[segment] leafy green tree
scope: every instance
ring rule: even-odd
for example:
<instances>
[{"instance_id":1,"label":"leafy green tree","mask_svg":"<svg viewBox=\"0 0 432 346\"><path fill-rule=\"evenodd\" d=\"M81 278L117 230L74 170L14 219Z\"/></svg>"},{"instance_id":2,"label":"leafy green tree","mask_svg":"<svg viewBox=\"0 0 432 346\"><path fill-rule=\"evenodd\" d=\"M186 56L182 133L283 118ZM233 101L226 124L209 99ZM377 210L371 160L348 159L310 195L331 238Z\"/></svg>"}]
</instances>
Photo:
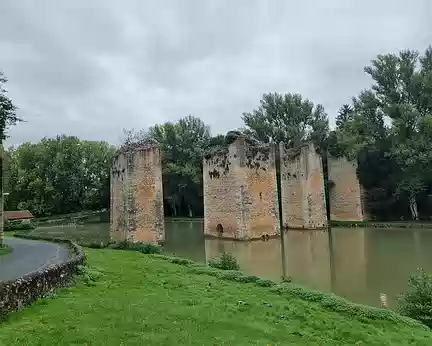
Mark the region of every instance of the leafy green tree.
<instances>
[{"instance_id":1,"label":"leafy green tree","mask_svg":"<svg viewBox=\"0 0 432 346\"><path fill-rule=\"evenodd\" d=\"M7 208L12 209L27 209L38 216L68 213L84 210L97 210L109 207L110 183L109 177L110 169L110 161L114 152L114 148L105 142L82 141L75 137L62 135L55 138L44 138L38 143L25 143L16 148L10 148L8 152L9 161L8 178L8 191Z\"/></svg>"},{"instance_id":2,"label":"leafy green tree","mask_svg":"<svg viewBox=\"0 0 432 346\"><path fill-rule=\"evenodd\" d=\"M312 140L318 148L323 148L327 139L329 130L328 117L322 105L315 106L310 100L304 98L299 94L290 94L269 93L263 95L260 106L248 113L244 113L242 118L250 134L256 139L262 142L267 143L274 142L278 143L282 141L290 147L295 147L308 140Z\"/></svg>"},{"instance_id":3,"label":"leafy green tree","mask_svg":"<svg viewBox=\"0 0 432 346\"><path fill-rule=\"evenodd\" d=\"M17 122L22 121L16 114L17 107L13 104L12 100L8 97L7 92L5 88L5 84L7 83L7 79L4 74L0 69L0 143L8 136L6 132L8 127L16 124Z\"/></svg>"},{"instance_id":4,"label":"leafy green tree","mask_svg":"<svg viewBox=\"0 0 432 346\"><path fill-rule=\"evenodd\" d=\"M429 129L432 106L432 50L430 46L422 57L417 51L408 50L402 51L398 54L378 55L364 71L372 77L374 83L371 89L362 91L353 101L352 113L345 107L338 117L338 125L335 133L330 136L333 142L337 142L337 146L348 158L363 157L381 157L381 162L386 161L391 172L391 178L380 187L375 184L378 189L386 185L387 192L381 195L388 195L389 188L396 198L407 198L411 215L414 220L419 219L417 199L430 186L431 139ZM372 167L367 164L359 168L361 181L370 181L365 167ZM370 175L373 170L368 170Z\"/></svg>"},{"instance_id":5,"label":"leafy green tree","mask_svg":"<svg viewBox=\"0 0 432 346\"><path fill-rule=\"evenodd\" d=\"M134 141L146 139L154 140L159 143L163 155L162 160L163 172L164 194L165 200L169 207L167 213L174 216L186 215L191 217L198 214L203 215L202 170L202 163L205 151L208 147L212 139L209 128L201 119L191 116L187 116L174 123L169 122L151 127L148 131L141 131L128 136ZM215 137L212 142L215 146L221 142L221 138Z\"/></svg>"}]
</instances>

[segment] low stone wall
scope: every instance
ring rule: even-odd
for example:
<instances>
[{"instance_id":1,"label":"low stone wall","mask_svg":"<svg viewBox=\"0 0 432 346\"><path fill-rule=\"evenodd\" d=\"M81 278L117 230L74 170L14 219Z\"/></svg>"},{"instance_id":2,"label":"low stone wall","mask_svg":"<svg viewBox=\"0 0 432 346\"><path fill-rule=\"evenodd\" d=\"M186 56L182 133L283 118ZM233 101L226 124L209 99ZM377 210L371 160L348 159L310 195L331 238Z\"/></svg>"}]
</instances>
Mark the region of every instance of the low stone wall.
<instances>
[{"instance_id":1,"label":"low stone wall","mask_svg":"<svg viewBox=\"0 0 432 346\"><path fill-rule=\"evenodd\" d=\"M51 294L58 288L66 286L70 283L74 276L78 271L78 266L85 264L85 254L81 247L70 241L71 255L66 261L59 264L49 266L45 269L34 272L17 279L8 281L0 282L0 318L8 313L19 309L32 303L38 299L45 297Z\"/></svg>"}]
</instances>

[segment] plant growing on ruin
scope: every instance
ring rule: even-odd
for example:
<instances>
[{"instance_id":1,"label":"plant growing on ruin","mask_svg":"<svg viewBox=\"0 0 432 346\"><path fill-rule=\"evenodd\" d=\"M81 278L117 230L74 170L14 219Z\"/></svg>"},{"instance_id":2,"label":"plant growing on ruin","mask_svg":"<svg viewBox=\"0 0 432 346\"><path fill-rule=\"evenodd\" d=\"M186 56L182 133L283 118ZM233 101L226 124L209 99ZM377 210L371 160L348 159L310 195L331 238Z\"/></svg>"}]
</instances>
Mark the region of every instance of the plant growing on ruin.
<instances>
[{"instance_id":1,"label":"plant growing on ruin","mask_svg":"<svg viewBox=\"0 0 432 346\"><path fill-rule=\"evenodd\" d=\"M231 254L224 252L218 257L209 261L208 260L208 265L212 267L224 270L239 270L240 268L236 258Z\"/></svg>"},{"instance_id":2,"label":"plant growing on ruin","mask_svg":"<svg viewBox=\"0 0 432 346\"><path fill-rule=\"evenodd\" d=\"M409 283L410 291L403 294L399 297L399 304L398 311L402 314L420 321L432 329L432 275L426 273L423 269L419 269L418 272L410 276Z\"/></svg>"}]
</instances>

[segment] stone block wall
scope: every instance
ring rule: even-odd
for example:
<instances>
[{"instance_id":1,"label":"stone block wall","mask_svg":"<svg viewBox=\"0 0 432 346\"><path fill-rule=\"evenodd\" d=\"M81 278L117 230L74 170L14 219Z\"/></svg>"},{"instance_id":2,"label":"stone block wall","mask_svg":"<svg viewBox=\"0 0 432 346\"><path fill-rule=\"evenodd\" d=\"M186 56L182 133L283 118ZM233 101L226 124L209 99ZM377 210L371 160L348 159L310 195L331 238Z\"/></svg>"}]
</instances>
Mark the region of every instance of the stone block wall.
<instances>
[{"instance_id":1,"label":"stone block wall","mask_svg":"<svg viewBox=\"0 0 432 346\"><path fill-rule=\"evenodd\" d=\"M79 272L79 267L85 264L85 255L82 249L74 243L70 243L70 249L71 253L69 258L65 261L36 271L14 280L0 282L0 319L9 313L26 306L41 298L45 297L55 292L56 289L69 285L74 276Z\"/></svg>"},{"instance_id":2,"label":"stone block wall","mask_svg":"<svg viewBox=\"0 0 432 346\"><path fill-rule=\"evenodd\" d=\"M281 142L280 147L281 173L281 187L282 207L283 223L287 228L304 229L319 229L327 227L327 219L322 160L320 155L316 151L312 143L307 144L298 149L289 149Z\"/></svg>"},{"instance_id":3,"label":"stone block wall","mask_svg":"<svg viewBox=\"0 0 432 346\"><path fill-rule=\"evenodd\" d=\"M272 236L279 234L279 225L275 160L275 153L274 148L267 146L256 146L248 142L245 138L240 136L229 146L228 151L218 153L203 160L204 210L204 231L205 235L246 240L259 238L265 234Z\"/></svg>"},{"instance_id":4,"label":"stone block wall","mask_svg":"<svg viewBox=\"0 0 432 346\"><path fill-rule=\"evenodd\" d=\"M154 145L145 145L138 147L130 147L119 151L113 161L111 172L111 215L110 237L113 242L127 241L131 242L158 243L164 240L164 223L162 177L160 149Z\"/></svg>"},{"instance_id":5,"label":"stone block wall","mask_svg":"<svg viewBox=\"0 0 432 346\"><path fill-rule=\"evenodd\" d=\"M357 175L357 161L348 161L345 157L336 158L328 157L328 173L331 186L329 190L330 204L330 219L337 221L361 221L365 220L366 216L364 196L364 191L359 182Z\"/></svg>"}]
</instances>

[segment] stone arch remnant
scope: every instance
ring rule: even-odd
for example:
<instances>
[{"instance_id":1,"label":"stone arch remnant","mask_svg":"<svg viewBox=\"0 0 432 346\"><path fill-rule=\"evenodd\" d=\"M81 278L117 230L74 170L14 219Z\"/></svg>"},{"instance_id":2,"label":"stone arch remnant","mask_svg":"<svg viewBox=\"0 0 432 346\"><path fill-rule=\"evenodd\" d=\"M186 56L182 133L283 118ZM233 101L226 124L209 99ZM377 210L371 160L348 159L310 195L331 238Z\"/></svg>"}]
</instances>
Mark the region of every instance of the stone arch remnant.
<instances>
[{"instance_id":1,"label":"stone arch remnant","mask_svg":"<svg viewBox=\"0 0 432 346\"><path fill-rule=\"evenodd\" d=\"M165 237L164 230L164 220L162 174L160 149L155 143L123 146L113 159L111 170L111 212L110 237L112 242L119 242L124 241L133 242L158 243L163 241Z\"/></svg>"}]
</instances>

